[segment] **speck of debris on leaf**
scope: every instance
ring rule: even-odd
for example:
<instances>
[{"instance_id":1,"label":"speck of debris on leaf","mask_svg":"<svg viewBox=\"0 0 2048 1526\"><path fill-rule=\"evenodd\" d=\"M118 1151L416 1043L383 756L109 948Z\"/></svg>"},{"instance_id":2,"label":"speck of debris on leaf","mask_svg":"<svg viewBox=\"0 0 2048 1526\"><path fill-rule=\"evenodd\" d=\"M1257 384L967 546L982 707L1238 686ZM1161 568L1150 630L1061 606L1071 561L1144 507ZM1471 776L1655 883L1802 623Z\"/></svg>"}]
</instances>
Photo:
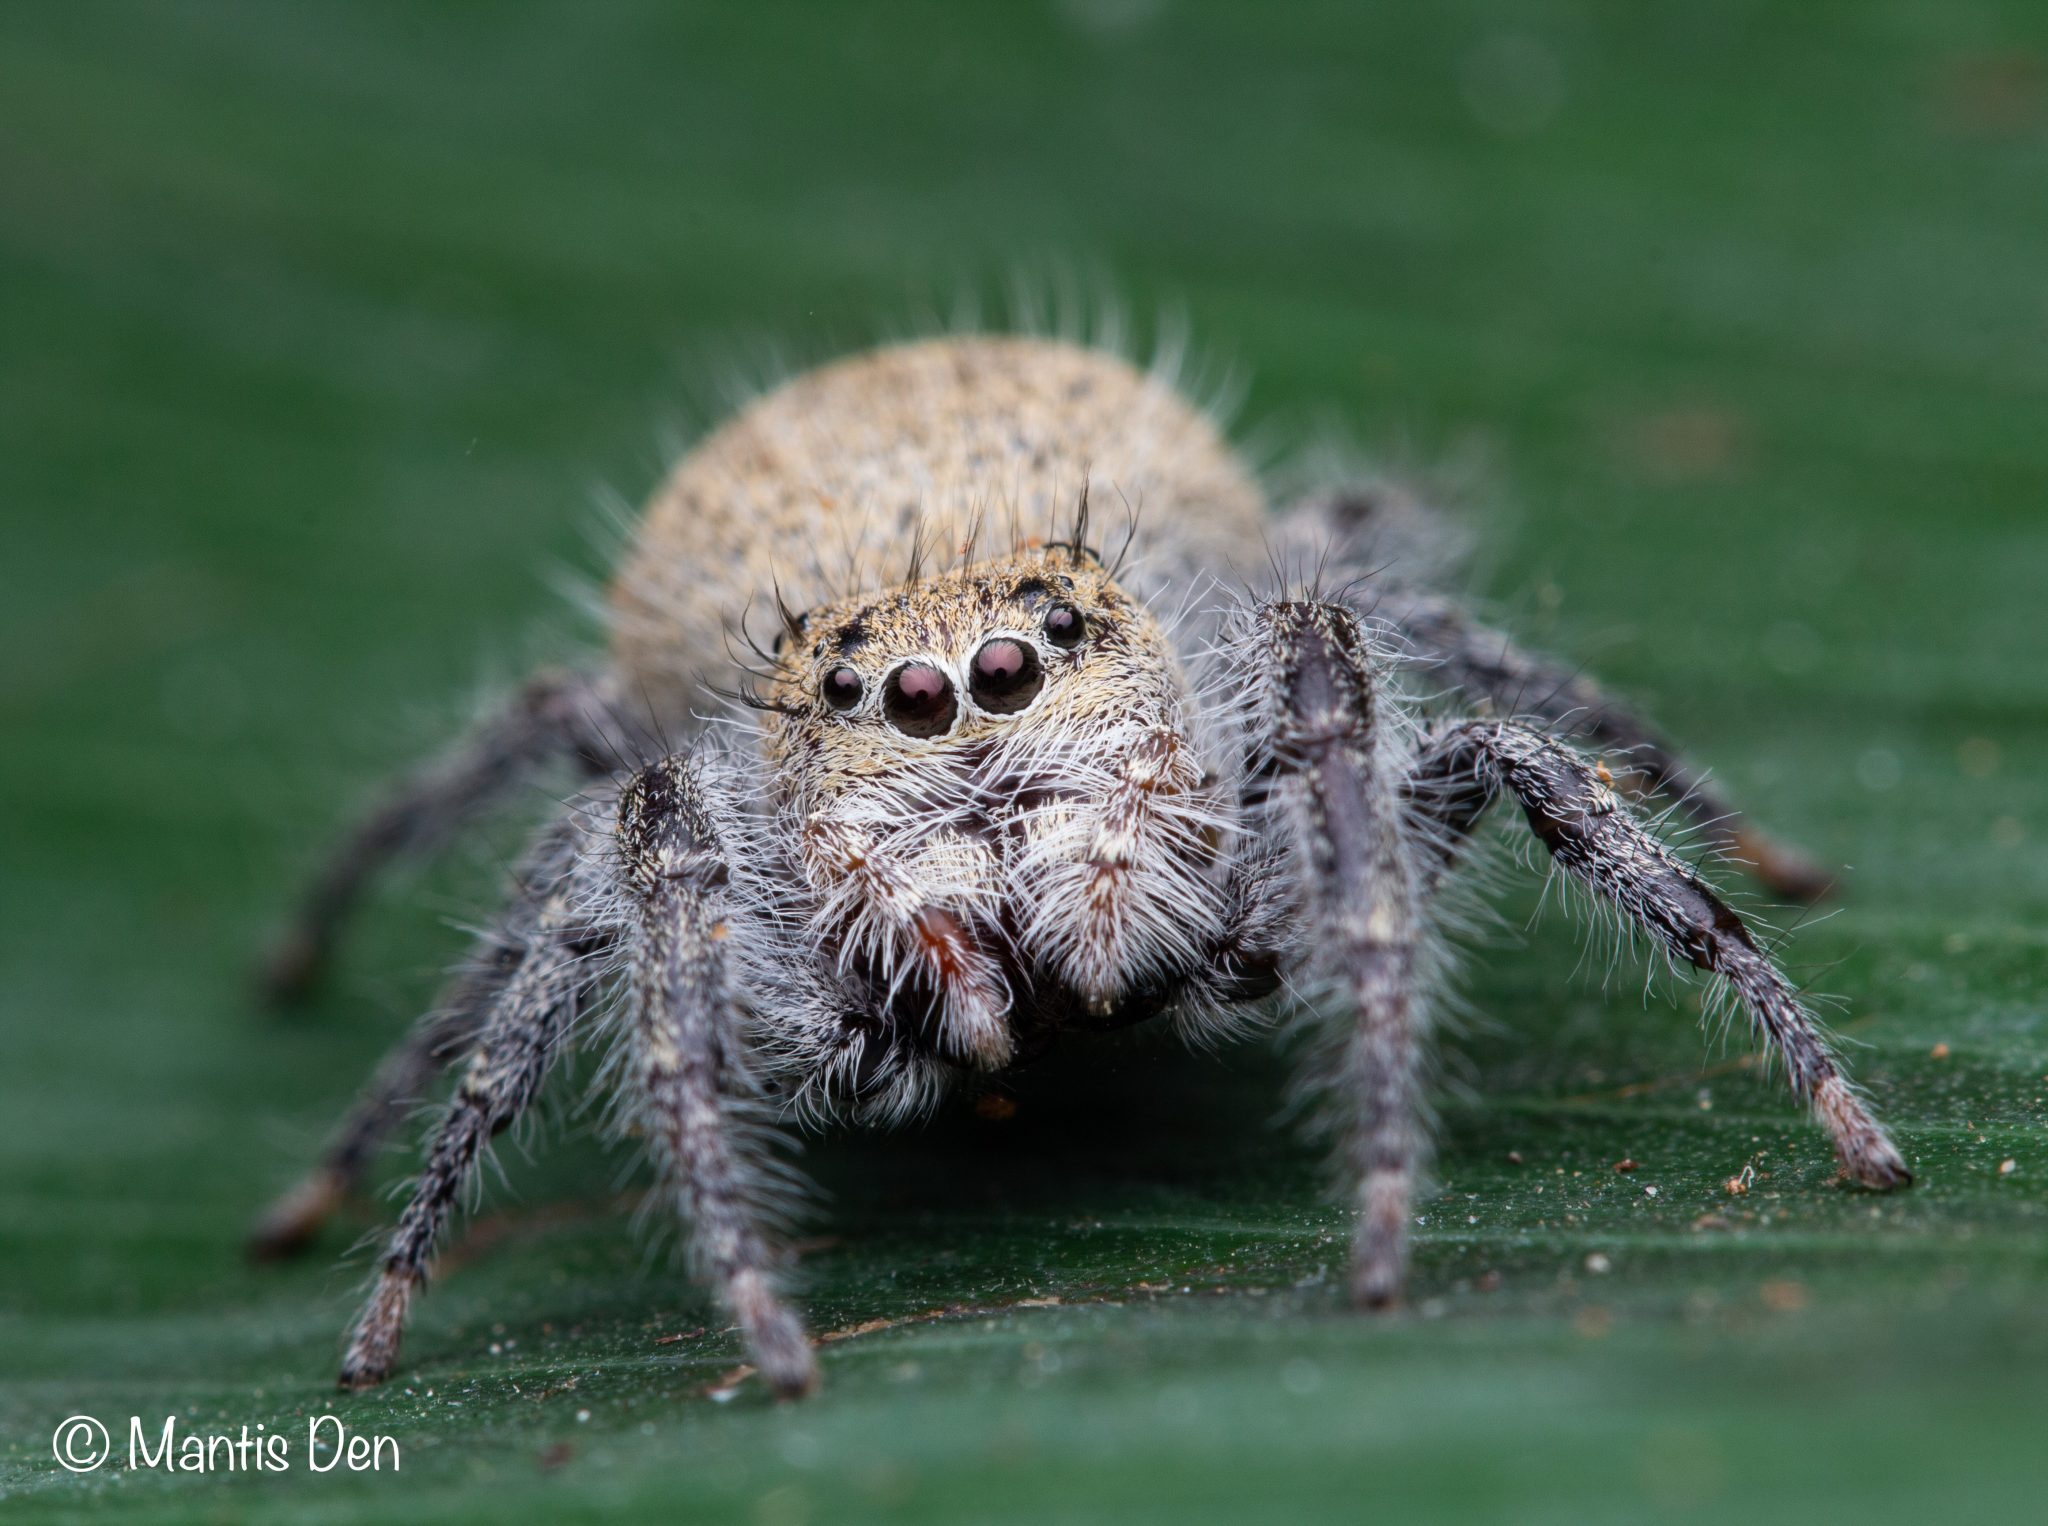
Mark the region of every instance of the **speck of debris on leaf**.
<instances>
[{"instance_id":1,"label":"speck of debris on leaf","mask_svg":"<svg viewBox=\"0 0 2048 1526\"><path fill-rule=\"evenodd\" d=\"M2013 1158L2007 1158L2000 1163L1997 1169L2000 1176L2012 1175L2017 1169L2017 1161Z\"/></svg>"},{"instance_id":2,"label":"speck of debris on leaf","mask_svg":"<svg viewBox=\"0 0 2048 1526\"><path fill-rule=\"evenodd\" d=\"M1599 1275L1608 1273L1613 1268L1610 1258L1603 1253L1595 1252L1586 1256L1583 1265L1588 1274Z\"/></svg>"},{"instance_id":3,"label":"speck of debris on leaf","mask_svg":"<svg viewBox=\"0 0 2048 1526\"><path fill-rule=\"evenodd\" d=\"M1936 1060L1945 1060L1950 1057L1951 1051L1949 1044L1945 1042L1938 1042L1930 1050L1929 1057Z\"/></svg>"},{"instance_id":4,"label":"speck of debris on leaf","mask_svg":"<svg viewBox=\"0 0 2048 1526\"><path fill-rule=\"evenodd\" d=\"M1632 1158L1625 1157L1613 1163L1613 1169L1619 1173L1628 1173L1633 1172L1639 1168L1639 1163Z\"/></svg>"},{"instance_id":5,"label":"speck of debris on leaf","mask_svg":"<svg viewBox=\"0 0 2048 1526\"><path fill-rule=\"evenodd\" d=\"M1808 1289L1801 1283L1787 1279L1773 1279L1761 1284L1760 1296L1764 1304L1774 1311L1784 1313L1796 1312L1805 1308L1809 1300Z\"/></svg>"},{"instance_id":6,"label":"speck of debris on leaf","mask_svg":"<svg viewBox=\"0 0 2048 1526\"><path fill-rule=\"evenodd\" d=\"M1507 1163L1518 1166L1524 1164L1524 1156L1519 1150L1510 1150L1506 1156Z\"/></svg>"}]
</instances>

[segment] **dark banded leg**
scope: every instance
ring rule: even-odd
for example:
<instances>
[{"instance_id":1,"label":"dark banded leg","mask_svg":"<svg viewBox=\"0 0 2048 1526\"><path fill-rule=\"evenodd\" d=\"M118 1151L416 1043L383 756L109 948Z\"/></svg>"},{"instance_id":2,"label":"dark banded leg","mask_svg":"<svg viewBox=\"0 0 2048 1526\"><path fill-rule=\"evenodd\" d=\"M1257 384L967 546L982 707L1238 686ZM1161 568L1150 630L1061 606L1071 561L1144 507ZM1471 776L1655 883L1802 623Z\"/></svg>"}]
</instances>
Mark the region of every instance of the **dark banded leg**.
<instances>
[{"instance_id":1,"label":"dark banded leg","mask_svg":"<svg viewBox=\"0 0 2048 1526\"><path fill-rule=\"evenodd\" d=\"M377 1283L353 1329L339 1379L342 1387L360 1389L381 1382L393 1368L407 1312L457 1199L470 1180L490 1139L517 1119L537 1097L547 1071L597 976L586 888L571 871L547 889L519 963L500 989L475 1039L471 1057L454 1096L434 1128L424 1165L381 1261ZM574 866L578 828L568 821L554 828L538 858Z\"/></svg>"},{"instance_id":2,"label":"dark banded leg","mask_svg":"<svg viewBox=\"0 0 2048 1526\"><path fill-rule=\"evenodd\" d=\"M447 1068L471 1049L502 989L518 969L536 931L535 921L549 885L526 886L502 930L485 936L433 1008L382 1059L367 1086L331 1136L316 1166L268 1207L250 1233L245 1247L254 1260L276 1260L295 1256L308 1248L321 1228L348 1196L361 1188L387 1140L429 1096Z\"/></svg>"},{"instance_id":3,"label":"dark banded leg","mask_svg":"<svg viewBox=\"0 0 2048 1526\"><path fill-rule=\"evenodd\" d=\"M445 1068L473 1042L483 1018L482 1010L452 994L449 999L426 1016L380 1064L361 1097L355 1102L311 1171L269 1205L249 1233L245 1249L254 1260L287 1260L307 1250L324 1224L367 1177L385 1141L428 1093Z\"/></svg>"},{"instance_id":4,"label":"dark banded leg","mask_svg":"<svg viewBox=\"0 0 2048 1526\"><path fill-rule=\"evenodd\" d=\"M1846 1176L1865 1187L1888 1189L1908 1184L1912 1178L1891 1139L1844 1077L1816 1021L1749 929L1697 873L1648 830L1588 761L1559 742L1520 725L1472 721L1448 728L1429 741L1416 761L1409 788L1410 808L1436 818L1435 852L1450 852L1494 799L1504 795L1516 802L1557 865L1655 940L1670 958L1725 980L1742 1002L1755 1034L1782 1058L1793 1093L1808 1104L1830 1136Z\"/></svg>"},{"instance_id":5,"label":"dark banded leg","mask_svg":"<svg viewBox=\"0 0 2048 1526\"><path fill-rule=\"evenodd\" d=\"M375 875L397 859L426 857L441 848L467 822L502 799L537 770L560 759L579 756L587 773L609 772L618 762L609 730L619 724L596 679L583 673L552 671L534 675L506 707L482 723L470 736L402 781L339 845L301 900L291 922L262 965L258 982L267 1001L286 1004L306 994L320 977L343 926Z\"/></svg>"},{"instance_id":6,"label":"dark banded leg","mask_svg":"<svg viewBox=\"0 0 2048 1526\"><path fill-rule=\"evenodd\" d=\"M801 1397L818 1382L815 1359L801 1322L780 1299L775 1286L776 1254L760 1227L759 1173L748 1164L742 1110L749 1096L745 1060L724 951L728 867L713 820L718 816L704 783L686 760L677 757L645 770L626 787L618 811L618 872L628 905L625 949L628 1074L641 1126L677 1210L690 1226L693 1260L743 1330L762 1376L783 1397Z\"/></svg>"},{"instance_id":7,"label":"dark banded leg","mask_svg":"<svg viewBox=\"0 0 2048 1526\"><path fill-rule=\"evenodd\" d=\"M1402 805L1379 764L1371 651L1353 613L1334 604L1304 601L1267 604L1256 613L1254 668L1270 673L1278 688L1273 699L1274 805L1294 819L1303 867L1310 977L1343 997L1353 1016L1332 1090L1347 1113L1344 1149L1358 1193L1358 1218L1352 1254L1351 1296L1363 1305L1384 1306L1397 1299L1406 1272L1409 1208L1424 1147L1419 1086L1418 910L1414 879L1402 830Z\"/></svg>"},{"instance_id":8,"label":"dark banded leg","mask_svg":"<svg viewBox=\"0 0 2048 1526\"><path fill-rule=\"evenodd\" d=\"M575 870L578 845L568 833L548 833L520 868L509 907L498 928L484 934L435 1005L381 1061L371 1080L332 1135L316 1167L266 1209L248 1238L247 1251L258 1260L282 1259L302 1252L349 1194L360 1188L388 1138L432 1091L446 1069L470 1050L498 997L532 945L549 895Z\"/></svg>"},{"instance_id":9,"label":"dark banded leg","mask_svg":"<svg viewBox=\"0 0 2048 1526\"><path fill-rule=\"evenodd\" d=\"M1743 862L1772 893L1799 902L1815 901L1828 893L1834 877L1794 848L1774 840L1746 820L1715 786L1635 712L1591 681L1555 659L1522 648L1497 631L1473 623L1453 602L1438 597L1392 596L1374 610L1394 626L1429 679L1460 691L1469 706L1502 719L1525 718L1540 727L1605 750L1618 784L1637 799L1655 794L1671 801L1711 844Z\"/></svg>"}]
</instances>

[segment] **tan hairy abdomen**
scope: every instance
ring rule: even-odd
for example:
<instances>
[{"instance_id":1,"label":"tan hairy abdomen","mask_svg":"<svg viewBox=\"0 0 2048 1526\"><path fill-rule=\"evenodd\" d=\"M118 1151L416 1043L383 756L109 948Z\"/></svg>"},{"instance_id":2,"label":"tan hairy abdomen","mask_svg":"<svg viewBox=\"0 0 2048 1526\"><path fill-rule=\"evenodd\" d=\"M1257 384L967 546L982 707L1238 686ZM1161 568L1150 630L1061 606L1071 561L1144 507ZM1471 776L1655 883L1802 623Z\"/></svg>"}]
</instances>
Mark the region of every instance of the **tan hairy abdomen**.
<instances>
[{"instance_id":1,"label":"tan hairy abdomen","mask_svg":"<svg viewBox=\"0 0 2048 1526\"><path fill-rule=\"evenodd\" d=\"M976 558L1008 552L1021 541L1068 533L1085 470L1091 485L1096 540L1120 549L1131 506L1139 510L1132 553L1164 577L1242 569L1259 556L1263 494L1208 420L1165 382L1103 352L1038 339L973 337L901 345L858 355L803 375L748 405L682 460L650 501L643 524L614 584L615 651L622 677L673 718L705 704L697 689L706 680L727 686L741 619L764 645L776 633L776 593L792 609L902 583L921 533L933 569L957 562L971 537Z\"/></svg>"}]
</instances>

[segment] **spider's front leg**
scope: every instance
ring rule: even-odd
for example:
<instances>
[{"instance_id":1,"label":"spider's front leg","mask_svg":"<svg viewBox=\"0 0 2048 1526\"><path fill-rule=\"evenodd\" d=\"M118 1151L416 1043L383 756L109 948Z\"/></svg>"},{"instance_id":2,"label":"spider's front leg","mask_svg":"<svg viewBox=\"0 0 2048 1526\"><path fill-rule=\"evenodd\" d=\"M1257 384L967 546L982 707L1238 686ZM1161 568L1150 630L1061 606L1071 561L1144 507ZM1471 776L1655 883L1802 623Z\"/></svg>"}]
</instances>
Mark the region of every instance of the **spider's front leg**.
<instances>
[{"instance_id":1,"label":"spider's front leg","mask_svg":"<svg viewBox=\"0 0 2048 1526\"><path fill-rule=\"evenodd\" d=\"M1350 1286L1355 1302L1383 1307L1397 1299L1406 1272L1409 1206L1424 1146L1418 1080L1418 1031L1423 1017L1418 992L1419 911L1415 877L1403 831L1403 810L1380 731L1372 650L1353 612L1333 603L1298 599L1258 607L1247 652L1252 672L1267 685L1267 742L1276 779L1273 805L1293 819L1300 867L1310 976L1349 1005L1352 1022L1330 1090L1345 1113L1345 1156L1359 1194Z\"/></svg>"},{"instance_id":2,"label":"spider's front leg","mask_svg":"<svg viewBox=\"0 0 2048 1526\"><path fill-rule=\"evenodd\" d=\"M713 818L736 819L738 812L715 809L710 785L688 759L671 758L640 773L620 797L617 834L618 877L625 899L627 1064L641 1125L677 1207L692 1229L692 1256L743 1330L763 1376L780 1395L796 1398L815 1388L818 1370L801 1322L780 1299L774 1284L777 1256L761 1229L755 1192L761 1177L747 1166L740 1115L747 1097L747 1067L724 946L728 931L730 869Z\"/></svg>"},{"instance_id":3,"label":"spider's front leg","mask_svg":"<svg viewBox=\"0 0 2048 1526\"><path fill-rule=\"evenodd\" d=\"M1860 1185L1881 1190L1910 1184L1911 1175L1892 1140L1842 1073L1817 1022L1748 927L1696 872L1647 829L1590 762L1556 740L1521 725L1469 721L1447 728L1423 746L1408 785L1409 801L1432 839L1431 874L1438 873L1492 802L1504 794L1520 806L1531 828L1558 866L1653 938L1669 957L1720 978L1739 996L1757 1034L1782 1057L1793 1093L1811 1106L1833 1142L1844 1173Z\"/></svg>"},{"instance_id":4,"label":"spider's front leg","mask_svg":"<svg viewBox=\"0 0 2048 1526\"><path fill-rule=\"evenodd\" d=\"M615 823L600 827L572 817L551 830L533 857L524 905L510 915L501 945L520 949L511 972L480 965L471 994L489 999L463 1079L433 1133L424 1167L382 1259L376 1285L353 1330L340 1379L347 1388L371 1387L392 1371L408 1310L453 1208L490 1140L529 1108L601 973L595 956L612 944L623 950L629 1103L694 1234L693 1246L721 1298L743 1326L764 1376L782 1394L801 1394L815 1384L815 1366L804 1332L773 1290L774 1256L757 1222L740 1118L747 1078L724 956L728 870L713 827L708 787L689 760L675 757L641 772L619 796ZM425 1065L446 1041L441 1019L431 1019L389 1066ZM388 1099L375 1086L357 1113L366 1119Z\"/></svg>"}]
</instances>

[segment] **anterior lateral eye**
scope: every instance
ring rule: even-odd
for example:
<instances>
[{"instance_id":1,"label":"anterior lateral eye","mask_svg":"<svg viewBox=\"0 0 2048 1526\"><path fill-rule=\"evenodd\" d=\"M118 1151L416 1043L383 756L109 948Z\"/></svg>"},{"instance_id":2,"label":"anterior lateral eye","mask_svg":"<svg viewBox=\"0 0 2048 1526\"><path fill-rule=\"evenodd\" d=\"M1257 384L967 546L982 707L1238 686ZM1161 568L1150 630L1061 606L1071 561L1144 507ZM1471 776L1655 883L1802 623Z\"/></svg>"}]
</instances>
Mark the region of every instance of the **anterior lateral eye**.
<instances>
[{"instance_id":1,"label":"anterior lateral eye","mask_svg":"<svg viewBox=\"0 0 2048 1526\"><path fill-rule=\"evenodd\" d=\"M1062 603L1053 607L1045 616L1043 627L1048 640L1061 649L1070 649L1078 645L1086 635L1087 623L1081 611L1073 605Z\"/></svg>"},{"instance_id":2,"label":"anterior lateral eye","mask_svg":"<svg viewBox=\"0 0 2048 1526\"><path fill-rule=\"evenodd\" d=\"M1009 637L995 637L984 643L973 659L970 675L970 688L976 704L985 711L998 714L1014 713L1027 707L1043 685L1043 670L1036 653L1028 644Z\"/></svg>"},{"instance_id":3,"label":"anterior lateral eye","mask_svg":"<svg viewBox=\"0 0 2048 1526\"><path fill-rule=\"evenodd\" d=\"M862 695L864 686L860 674L850 666L842 665L831 670L823 680L822 691L826 704L836 711L845 712L857 705Z\"/></svg>"}]
</instances>

